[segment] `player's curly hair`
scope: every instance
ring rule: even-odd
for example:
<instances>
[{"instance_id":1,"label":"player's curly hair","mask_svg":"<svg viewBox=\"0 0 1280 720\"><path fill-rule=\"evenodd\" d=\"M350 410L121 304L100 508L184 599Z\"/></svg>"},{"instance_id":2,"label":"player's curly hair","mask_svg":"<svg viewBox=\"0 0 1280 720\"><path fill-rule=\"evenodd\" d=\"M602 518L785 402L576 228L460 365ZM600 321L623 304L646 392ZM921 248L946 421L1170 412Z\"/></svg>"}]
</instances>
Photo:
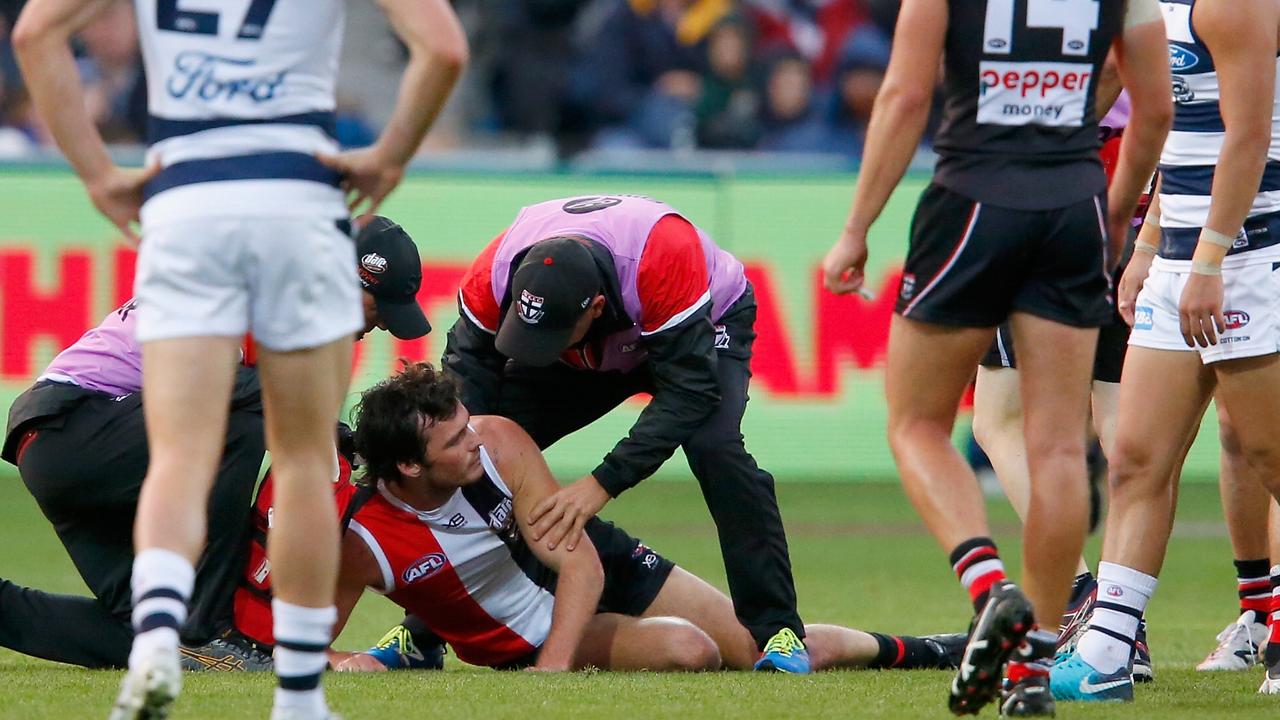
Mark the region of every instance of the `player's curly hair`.
<instances>
[{"instance_id":1,"label":"player's curly hair","mask_svg":"<svg viewBox=\"0 0 1280 720\"><path fill-rule=\"evenodd\" d=\"M427 462L426 448L420 430L423 418L441 421L452 419L457 409L457 389L453 381L427 362L412 363L402 359L403 368L399 373L376 384L363 392L353 412L355 428L354 439L356 449L366 462L367 478L394 482L400 479L397 463Z\"/></svg>"}]
</instances>

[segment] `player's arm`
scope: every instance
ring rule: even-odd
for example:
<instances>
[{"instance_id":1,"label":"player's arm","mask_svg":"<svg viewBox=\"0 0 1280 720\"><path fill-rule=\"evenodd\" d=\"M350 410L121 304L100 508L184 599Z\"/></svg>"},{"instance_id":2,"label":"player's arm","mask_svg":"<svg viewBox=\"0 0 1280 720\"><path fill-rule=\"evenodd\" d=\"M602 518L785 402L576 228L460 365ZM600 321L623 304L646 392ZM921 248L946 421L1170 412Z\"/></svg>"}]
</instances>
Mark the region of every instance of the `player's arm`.
<instances>
[{"instance_id":1,"label":"player's arm","mask_svg":"<svg viewBox=\"0 0 1280 720\"><path fill-rule=\"evenodd\" d=\"M695 433L720 402L714 327L711 318L713 304L704 246L695 226L685 218L674 214L662 218L652 230L638 266L636 283L641 307L641 338L653 384L652 398L630 430L592 473L612 498L654 473L675 451Z\"/></svg>"},{"instance_id":2,"label":"player's arm","mask_svg":"<svg viewBox=\"0 0 1280 720\"><path fill-rule=\"evenodd\" d=\"M563 545L553 550L532 539L530 517L534 507L560 490L540 451L528 434L512 421L494 415L483 418L479 431L499 470L513 494L513 509L519 529L531 550L540 561L558 573L551 629L541 649L534 669L552 671L569 670L588 623L595 614L603 588L604 575L597 552L589 538L584 537L573 552Z\"/></svg>"},{"instance_id":3,"label":"player's arm","mask_svg":"<svg viewBox=\"0 0 1280 720\"><path fill-rule=\"evenodd\" d=\"M1101 67L1095 92L1095 113L1098 118L1102 118L1111 110L1123 89L1123 84L1119 75L1116 58L1116 54L1113 48Z\"/></svg>"},{"instance_id":4,"label":"player's arm","mask_svg":"<svg viewBox=\"0 0 1280 720\"><path fill-rule=\"evenodd\" d=\"M1173 114L1170 91L1171 84L1165 26L1155 0L1128 0L1124 30L1113 47L1117 73L1131 100L1131 118L1122 138L1118 162L1108 190L1108 230L1111 242L1111 262L1118 264L1134 211L1142 193L1149 184L1171 125Z\"/></svg>"},{"instance_id":5,"label":"player's arm","mask_svg":"<svg viewBox=\"0 0 1280 720\"><path fill-rule=\"evenodd\" d=\"M369 205L364 211L372 214L403 177L404 168L418 150L426 133L445 105L450 93L468 62L469 51L464 31L458 18L447 0L378 0L394 32L408 49L409 59L400 82L397 100L388 123L373 146L330 156L321 156L321 160L345 176L344 189L348 192L352 210L368 201Z\"/></svg>"},{"instance_id":6,"label":"player's arm","mask_svg":"<svg viewBox=\"0 0 1280 720\"><path fill-rule=\"evenodd\" d=\"M32 0L27 3L14 27L12 44L34 106L68 161L82 180L95 206L130 239L138 240L129 223L138 220L142 186L156 170L124 170L117 167L108 154L106 146L85 106L84 91L69 43L72 36L85 27L114 0Z\"/></svg>"},{"instance_id":7,"label":"player's arm","mask_svg":"<svg viewBox=\"0 0 1280 720\"><path fill-rule=\"evenodd\" d=\"M349 529L342 535L340 564L335 597L335 603L338 617L333 630L333 638L337 638L343 630L366 587L384 589L385 579L374 555L363 539L356 533ZM329 650L330 665L340 671L380 671L388 669L366 652L345 652Z\"/></svg>"},{"instance_id":8,"label":"player's arm","mask_svg":"<svg viewBox=\"0 0 1280 720\"><path fill-rule=\"evenodd\" d=\"M608 501L655 472L699 428L720 402L714 329L711 323L712 304L706 254L696 228L685 218L672 214L661 219L650 232L637 271L636 287L640 302L641 343L647 354L647 364L653 383L653 396L625 438L619 441L592 473L563 488L535 509L533 537L554 548L563 541L571 551L581 539L586 522L600 511Z\"/></svg>"},{"instance_id":9,"label":"player's arm","mask_svg":"<svg viewBox=\"0 0 1280 720\"><path fill-rule=\"evenodd\" d=\"M1251 210L1267 162L1272 136L1271 114L1274 98L1276 41L1280 9L1273 0L1212 0L1197 4L1195 15L1196 31L1212 55L1217 72L1220 92L1219 108L1226 132L1214 176L1209 214L1192 259L1192 270L1180 302L1180 319L1184 340L1190 346L1216 344L1218 333L1225 332L1221 264Z\"/></svg>"},{"instance_id":10,"label":"player's arm","mask_svg":"<svg viewBox=\"0 0 1280 720\"><path fill-rule=\"evenodd\" d=\"M830 291L843 294L857 291L864 282L864 268L867 256L866 235L904 174L919 144L925 128L936 83L948 22L947 0L903 0L894 35L909 40L894 43L884 81L876 98L864 144L863 157L857 180L852 207L841 236L823 261L824 283Z\"/></svg>"}]
</instances>

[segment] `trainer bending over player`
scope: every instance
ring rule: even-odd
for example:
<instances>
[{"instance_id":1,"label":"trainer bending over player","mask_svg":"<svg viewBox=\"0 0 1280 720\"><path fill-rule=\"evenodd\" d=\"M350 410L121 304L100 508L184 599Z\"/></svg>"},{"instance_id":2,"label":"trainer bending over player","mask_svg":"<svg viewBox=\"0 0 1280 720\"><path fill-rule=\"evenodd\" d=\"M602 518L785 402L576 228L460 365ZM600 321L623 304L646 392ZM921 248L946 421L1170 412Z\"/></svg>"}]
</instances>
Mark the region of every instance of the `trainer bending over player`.
<instances>
[{"instance_id":1,"label":"trainer bending over player","mask_svg":"<svg viewBox=\"0 0 1280 720\"><path fill-rule=\"evenodd\" d=\"M498 414L515 420L542 449L593 422L633 395L650 392L653 397L629 432L591 473L530 508L533 535L551 548L575 547L587 521L612 499L654 473L678 447L683 449L715 523L736 613L762 650L757 669L796 672L809 671L785 534L774 491L774 480L747 451L740 428L747 401L757 302L739 262L671 206L650 198L630 195L599 195L546 201L522 209L510 226L482 252L464 278L459 295L460 317L449 333L442 366L458 380L463 404L475 415Z\"/></svg>"},{"instance_id":2,"label":"trainer bending over player","mask_svg":"<svg viewBox=\"0 0 1280 720\"><path fill-rule=\"evenodd\" d=\"M962 668L951 688L950 707L956 713L975 712L998 695L1006 661L1034 624L1033 610L1055 621L1066 606L1074 568L1083 546L1088 512L1085 442L1090 378L1098 326L1108 320L1108 278L1140 194L1152 173L1169 123L1168 60L1158 9L1152 0L1106 0L1075 3L1002 0L905 0L898 19L892 56L872 117L853 205L844 230L824 261L825 285L835 292L853 292L863 285L868 231L905 171L926 123L940 62L944 68L945 115L935 142L939 157L933 180L919 202L890 334L886 379L889 442L909 496L970 594L977 617ZM982 492L950 440L959 402L997 326L1008 318L1018 339L1031 491L1024 532L1024 577L1030 599L1008 581L989 531ZM1109 191L1099 158L1095 87L1099 69L1114 46L1121 80L1133 100L1133 117L1122 141L1119 163ZM1002 708L1008 713L1049 714L1054 710L1046 688L1055 633L1036 630L1035 641L1009 669L1010 690Z\"/></svg>"}]
</instances>

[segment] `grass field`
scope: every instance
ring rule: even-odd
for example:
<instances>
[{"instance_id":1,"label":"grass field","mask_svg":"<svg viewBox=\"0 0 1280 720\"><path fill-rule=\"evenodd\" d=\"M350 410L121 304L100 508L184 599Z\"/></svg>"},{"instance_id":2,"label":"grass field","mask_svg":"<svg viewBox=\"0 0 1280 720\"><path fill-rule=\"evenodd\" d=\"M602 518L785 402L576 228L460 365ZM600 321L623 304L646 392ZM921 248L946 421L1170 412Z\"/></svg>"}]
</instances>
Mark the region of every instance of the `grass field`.
<instances>
[{"instance_id":1,"label":"grass field","mask_svg":"<svg viewBox=\"0 0 1280 720\"><path fill-rule=\"evenodd\" d=\"M745 673L686 675L587 673L559 676L501 673L467 667L450 657L443 673L400 673L371 676L330 675L325 681L332 705L348 719L400 717L516 719L549 718L712 718L736 716L874 718L948 717L943 700L949 675L941 672L836 672L804 677L757 676ZM967 603L941 552L925 534L896 484L781 483L778 492L788 528L802 615L810 621L835 622L873 630L920 633L963 630L967 621ZM1151 643L1157 665L1157 683L1139 689L1139 700L1131 706L1059 706L1059 718L1212 718L1273 711L1278 700L1254 695L1261 671L1205 676L1191 670L1213 643L1214 634L1235 615L1235 591L1230 554L1214 486L1192 484L1183 493L1179 522L1160 589L1149 614ZM606 515L685 567L724 587L724 578L712 527L693 481L645 483L607 509ZM102 718L114 696L120 673L87 671L28 659L0 649L0 718ZM83 586L19 480L6 470L0 472L0 575L17 582L59 592L83 592ZM270 675L190 675L175 718L236 719L266 717L272 682ZM367 595L337 647L364 648L400 616L387 600ZM1005 507L992 506L996 535L1008 563L1017 566L1017 528Z\"/></svg>"}]
</instances>

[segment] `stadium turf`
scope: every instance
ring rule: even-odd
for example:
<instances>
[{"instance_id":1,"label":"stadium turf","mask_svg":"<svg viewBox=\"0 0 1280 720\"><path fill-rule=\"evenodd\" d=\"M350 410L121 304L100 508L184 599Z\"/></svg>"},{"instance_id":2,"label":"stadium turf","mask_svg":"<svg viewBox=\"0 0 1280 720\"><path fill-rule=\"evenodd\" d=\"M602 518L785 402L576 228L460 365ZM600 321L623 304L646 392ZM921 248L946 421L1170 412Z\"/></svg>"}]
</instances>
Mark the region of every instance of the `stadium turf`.
<instances>
[{"instance_id":1,"label":"stadium turf","mask_svg":"<svg viewBox=\"0 0 1280 720\"><path fill-rule=\"evenodd\" d=\"M558 676L495 672L466 667L449 656L445 672L327 676L326 685L334 708L348 718L519 718L655 718L778 717L886 718L949 717L943 700L950 674L939 672L837 672L800 678L732 673L685 675L586 673ZM780 483L778 491L789 534L802 614L806 619L893 632L925 633L962 630L967 622L966 599L951 574L943 554L924 533L896 484ZM1190 669L1212 647L1214 635L1235 615L1235 590L1230 555L1214 486L1197 483L1184 488L1178 526L1160 587L1150 612L1150 639L1157 666L1157 683L1139 688L1139 700L1131 706L1059 706L1059 718L1212 718L1273 711L1280 699L1254 695L1262 671L1205 675ZM652 481L631 492L604 513L683 566L725 587L714 532L693 482ZM0 719L104 718L121 675L58 666L0 650ZM83 586L15 474L0 470L0 577L58 592L83 592ZM272 683L270 675L189 675L175 718L235 719L266 717ZM384 598L367 595L337 646L346 649L366 647L400 616ZM1017 566L1016 527L1005 507L991 506L996 537L1010 566Z\"/></svg>"}]
</instances>

